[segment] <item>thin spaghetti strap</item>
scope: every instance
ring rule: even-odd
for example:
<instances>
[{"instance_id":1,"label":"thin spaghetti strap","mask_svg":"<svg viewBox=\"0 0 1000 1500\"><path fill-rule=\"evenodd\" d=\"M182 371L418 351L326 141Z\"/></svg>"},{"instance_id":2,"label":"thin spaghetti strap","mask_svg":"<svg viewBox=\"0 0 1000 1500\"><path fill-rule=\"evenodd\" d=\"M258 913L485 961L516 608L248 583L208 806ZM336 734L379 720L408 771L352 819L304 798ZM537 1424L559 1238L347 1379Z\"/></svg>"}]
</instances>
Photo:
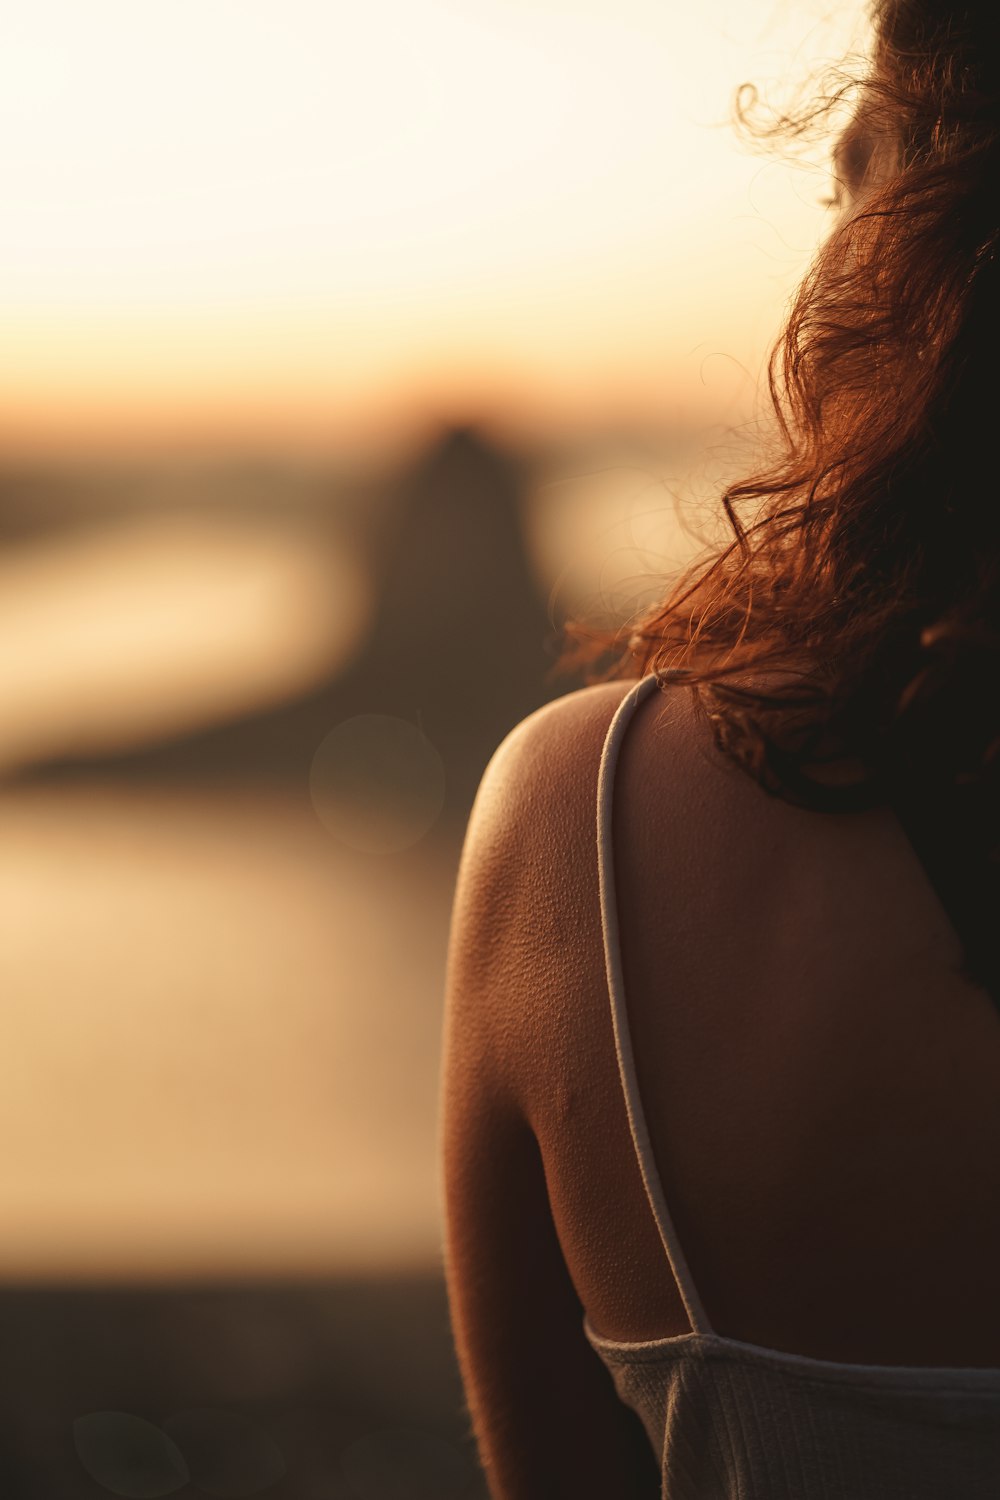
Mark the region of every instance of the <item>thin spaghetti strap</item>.
<instances>
[{"instance_id":1,"label":"thin spaghetti strap","mask_svg":"<svg viewBox=\"0 0 1000 1500\"><path fill-rule=\"evenodd\" d=\"M655 673L642 678L621 702L612 719L604 745L598 774L597 831L599 885L603 942L617 1058L633 1143L651 1209L674 1277L683 1300L692 1332L700 1334L713 1333L689 1272L667 1205L653 1156L639 1091L625 1001L615 884L612 835L612 806L615 769L620 744L634 709L659 685Z\"/></svg>"}]
</instances>

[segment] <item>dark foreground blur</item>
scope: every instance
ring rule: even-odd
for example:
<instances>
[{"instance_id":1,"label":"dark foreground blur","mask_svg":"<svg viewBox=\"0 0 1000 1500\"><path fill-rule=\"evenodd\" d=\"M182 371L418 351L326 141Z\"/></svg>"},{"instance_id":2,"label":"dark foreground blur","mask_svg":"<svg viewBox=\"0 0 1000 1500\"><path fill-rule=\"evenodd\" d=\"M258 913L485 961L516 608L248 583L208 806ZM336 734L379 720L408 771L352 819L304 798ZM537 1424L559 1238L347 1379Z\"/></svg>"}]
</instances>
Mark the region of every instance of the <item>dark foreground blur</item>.
<instances>
[{"instance_id":1,"label":"dark foreground blur","mask_svg":"<svg viewBox=\"0 0 1000 1500\"><path fill-rule=\"evenodd\" d=\"M452 1354L443 1286L431 1275L297 1285L277 1283L156 1289L25 1289L0 1293L0 1337L6 1354L0 1384L0 1481L5 1493L33 1500L69 1497L200 1495L237 1498L266 1492L274 1500L475 1500L486 1495L462 1409L460 1386Z\"/></svg>"}]
</instances>

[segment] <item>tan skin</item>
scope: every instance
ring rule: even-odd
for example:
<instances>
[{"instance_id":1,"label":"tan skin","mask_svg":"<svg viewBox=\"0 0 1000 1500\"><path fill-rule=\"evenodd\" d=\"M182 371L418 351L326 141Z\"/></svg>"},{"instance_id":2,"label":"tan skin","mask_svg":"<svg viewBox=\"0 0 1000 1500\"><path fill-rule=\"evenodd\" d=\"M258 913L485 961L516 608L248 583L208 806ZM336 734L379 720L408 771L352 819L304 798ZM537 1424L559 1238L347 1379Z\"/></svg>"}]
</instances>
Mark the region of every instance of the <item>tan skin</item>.
<instances>
[{"instance_id":1,"label":"tan skin","mask_svg":"<svg viewBox=\"0 0 1000 1500\"><path fill-rule=\"evenodd\" d=\"M627 1005L653 1153L695 1284L716 1334L820 1359L900 1365L1000 1367L1000 1191L1000 1019L989 997L954 976L960 943L892 813L816 815L771 798L717 753L685 690L654 693L634 714L621 750L615 787L615 860ZM625 1341L680 1335L689 1328L639 1177L617 1075L599 918L595 831L598 760L612 714L632 683L608 683L569 694L525 720L504 742L486 773L468 831L456 896L449 957L442 1119L448 1279L454 1331L475 1433L494 1497L512 1500L659 1496L659 1478L646 1438L581 1331L583 1311L600 1334Z\"/></svg>"}]
</instances>

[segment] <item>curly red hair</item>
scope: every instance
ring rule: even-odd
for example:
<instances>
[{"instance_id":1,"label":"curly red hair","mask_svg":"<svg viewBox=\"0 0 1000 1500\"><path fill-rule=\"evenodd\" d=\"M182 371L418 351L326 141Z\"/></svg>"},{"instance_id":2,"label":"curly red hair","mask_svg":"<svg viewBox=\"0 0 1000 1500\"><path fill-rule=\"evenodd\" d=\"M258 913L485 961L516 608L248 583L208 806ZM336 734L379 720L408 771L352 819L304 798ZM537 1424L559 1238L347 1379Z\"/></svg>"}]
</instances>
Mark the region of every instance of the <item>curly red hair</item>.
<instances>
[{"instance_id":1,"label":"curly red hair","mask_svg":"<svg viewBox=\"0 0 1000 1500\"><path fill-rule=\"evenodd\" d=\"M767 368L775 423L774 445L760 470L725 489L721 499L734 539L684 570L666 599L614 632L570 619L556 671L585 669L589 681L656 673L665 688L685 684L693 691L721 749L773 793L824 810L872 805L901 780L976 788L976 819L989 858L997 854L1000 727L1000 508L998 504L994 364L1000 321L1000 27L994 3L949 5L940 0L876 0L871 67L854 81L855 116L838 144L836 161L849 204L800 286ZM762 132L750 123L747 97L738 95L737 118L758 135L805 129L843 98L843 90ZM820 768L833 760L861 768L853 780L829 784ZM608 671L593 666L611 650L619 659ZM738 512L749 502L756 508L746 523Z\"/></svg>"}]
</instances>

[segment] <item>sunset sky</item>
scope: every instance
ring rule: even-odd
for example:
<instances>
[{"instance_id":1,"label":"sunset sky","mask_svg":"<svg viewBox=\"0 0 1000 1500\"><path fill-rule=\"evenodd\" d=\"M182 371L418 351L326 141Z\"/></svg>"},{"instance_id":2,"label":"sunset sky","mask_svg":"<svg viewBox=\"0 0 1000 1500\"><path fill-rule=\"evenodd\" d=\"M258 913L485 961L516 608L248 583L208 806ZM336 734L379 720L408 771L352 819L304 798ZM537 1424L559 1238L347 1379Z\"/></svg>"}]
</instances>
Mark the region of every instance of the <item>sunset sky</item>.
<instances>
[{"instance_id":1,"label":"sunset sky","mask_svg":"<svg viewBox=\"0 0 1000 1500\"><path fill-rule=\"evenodd\" d=\"M630 415L667 422L744 395L788 295L830 219L819 203L830 187L820 151L810 172L741 149L726 122L737 84L804 80L818 60L835 60L865 37L858 0L831 9L819 0L462 0L370 0L363 6L304 0L38 0L8 19L0 62L0 448L111 448L187 439L247 446L356 442L426 414L494 413L531 426Z\"/></svg>"}]
</instances>

